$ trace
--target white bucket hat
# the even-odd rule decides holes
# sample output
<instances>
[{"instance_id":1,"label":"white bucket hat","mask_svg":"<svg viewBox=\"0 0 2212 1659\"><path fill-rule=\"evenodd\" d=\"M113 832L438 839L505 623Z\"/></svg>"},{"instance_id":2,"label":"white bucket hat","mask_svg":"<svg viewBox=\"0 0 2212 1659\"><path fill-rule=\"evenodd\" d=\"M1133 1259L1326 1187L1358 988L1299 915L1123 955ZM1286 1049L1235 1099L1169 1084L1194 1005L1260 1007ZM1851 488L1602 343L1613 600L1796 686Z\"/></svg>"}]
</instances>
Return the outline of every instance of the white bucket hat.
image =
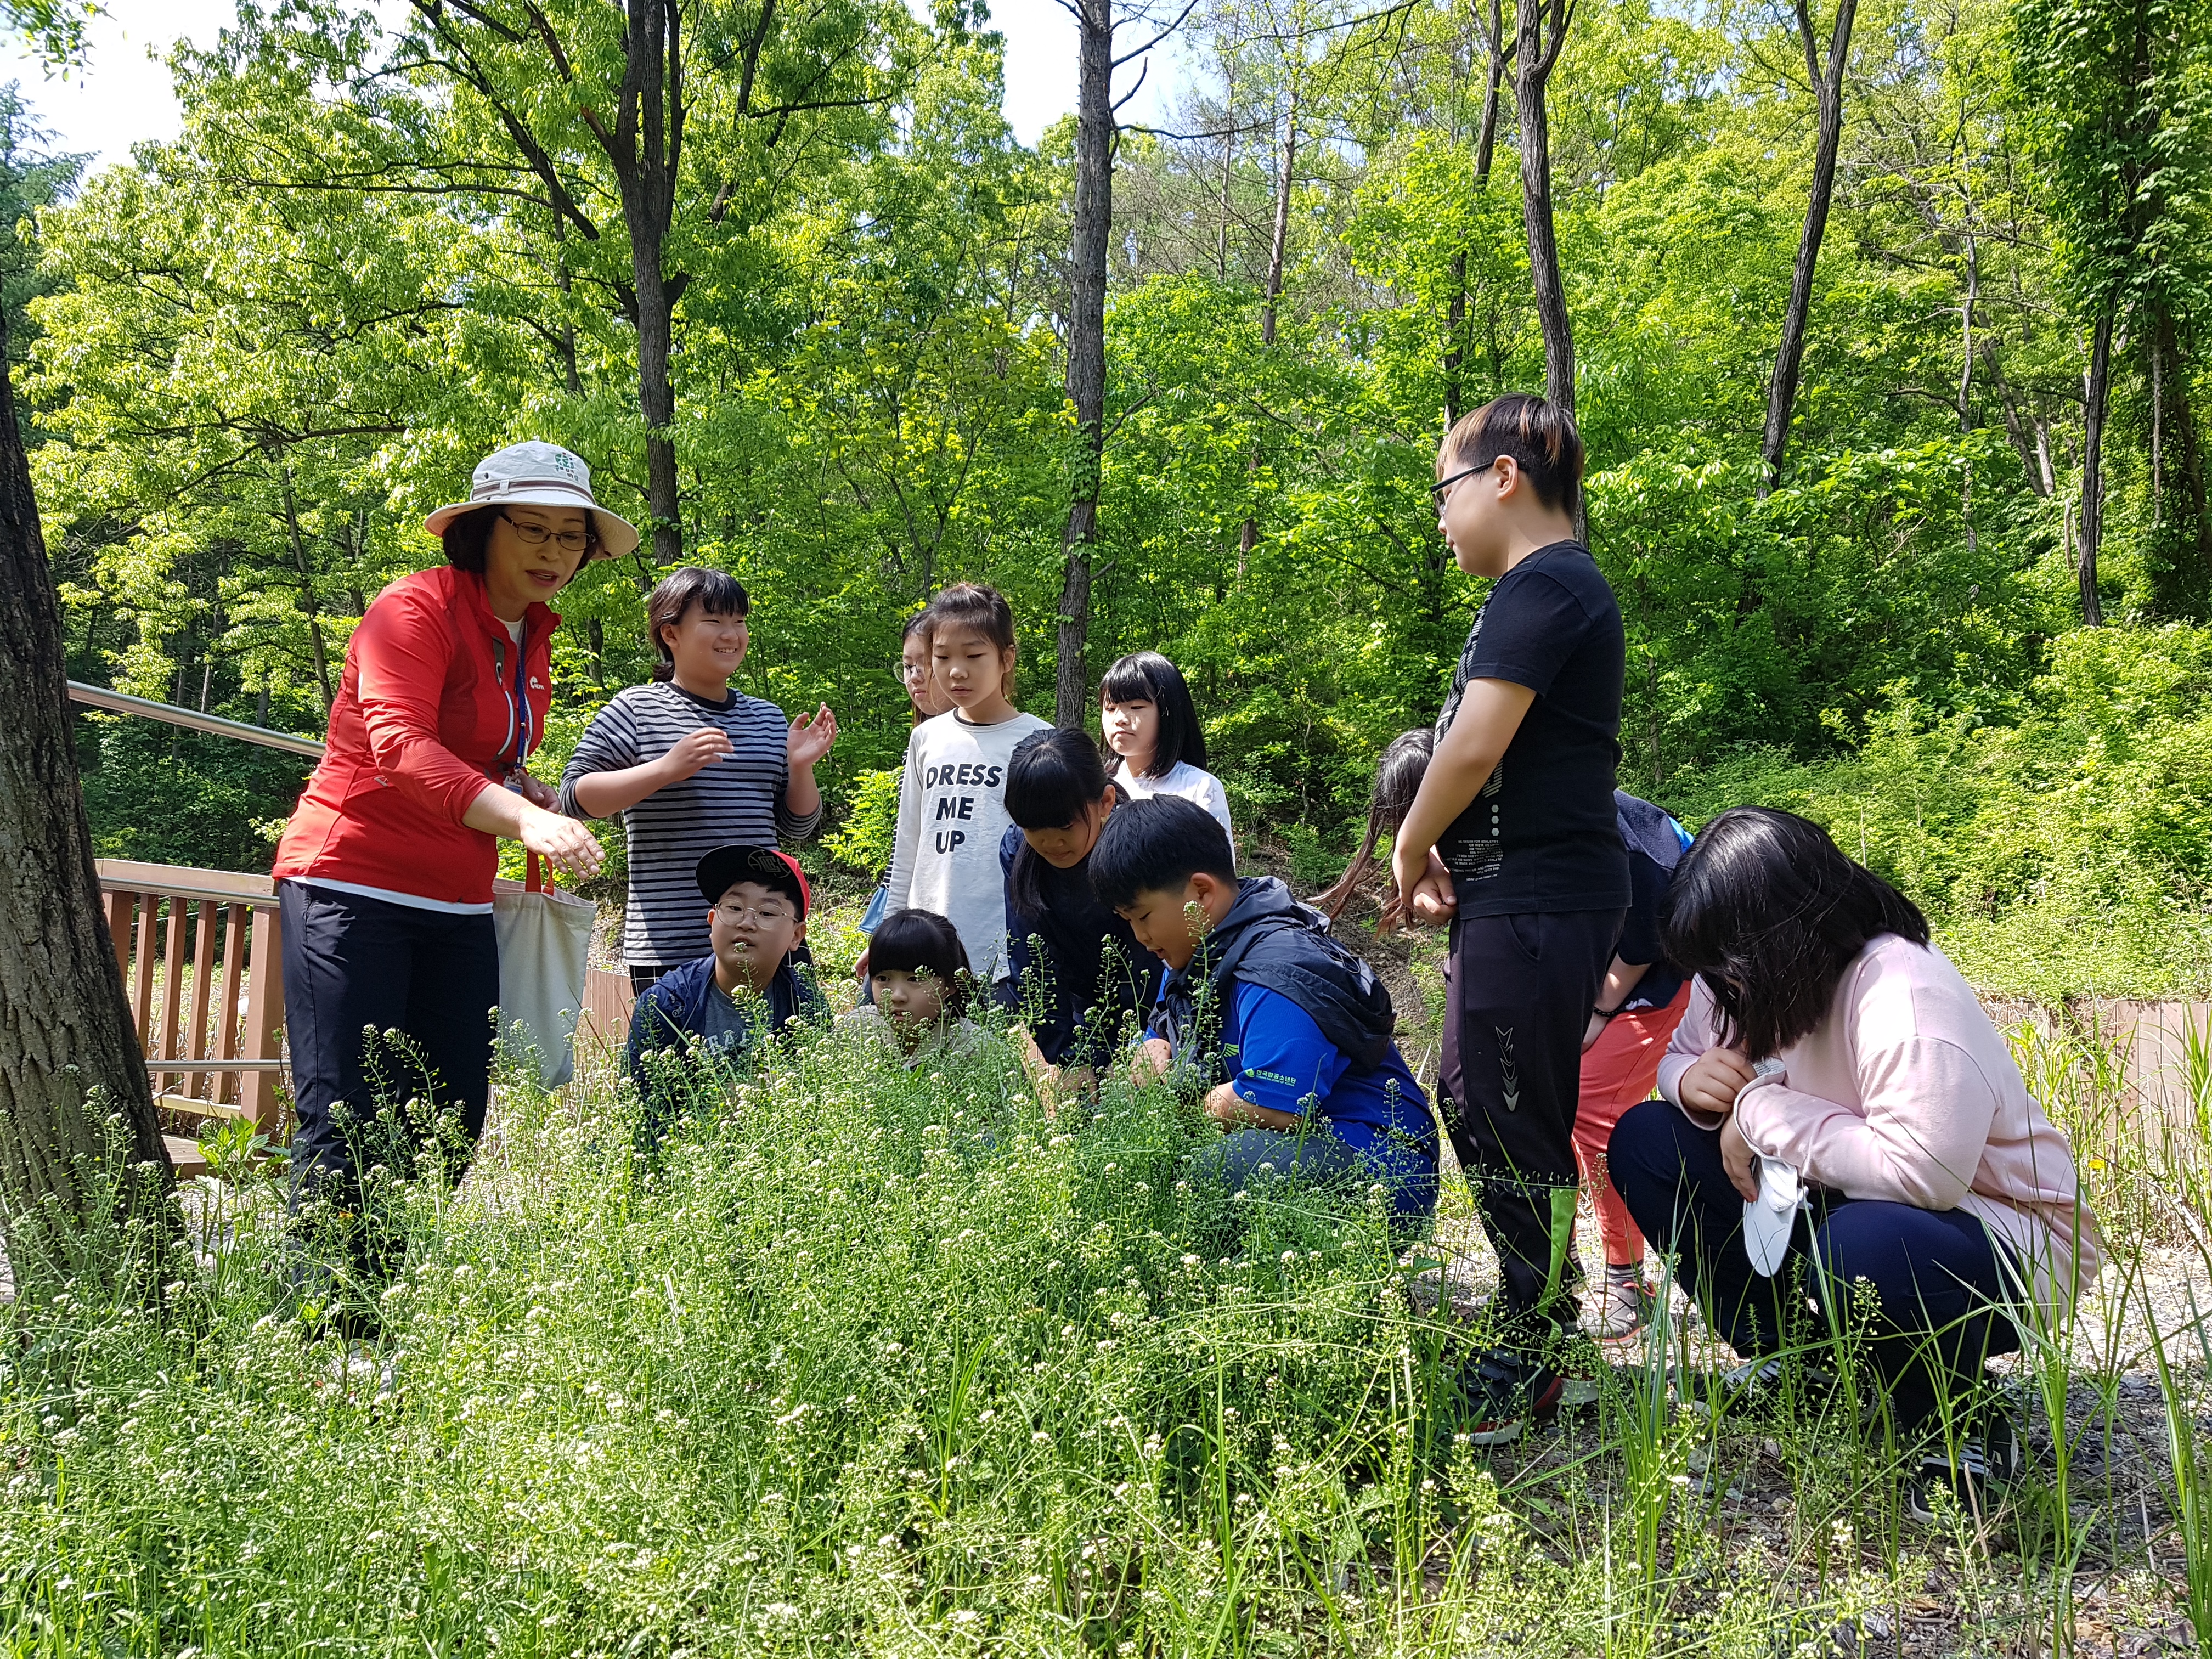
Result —
<instances>
[{"instance_id":1,"label":"white bucket hat","mask_svg":"<svg viewBox=\"0 0 2212 1659\"><path fill-rule=\"evenodd\" d=\"M593 516L599 544L594 556L623 557L635 550L641 539L638 531L621 517L599 506L592 495L589 467L580 458L561 446L532 440L509 446L485 457L473 470L470 500L441 507L425 519L424 528L436 537L459 516L482 507L525 505L584 509Z\"/></svg>"}]
</instances>

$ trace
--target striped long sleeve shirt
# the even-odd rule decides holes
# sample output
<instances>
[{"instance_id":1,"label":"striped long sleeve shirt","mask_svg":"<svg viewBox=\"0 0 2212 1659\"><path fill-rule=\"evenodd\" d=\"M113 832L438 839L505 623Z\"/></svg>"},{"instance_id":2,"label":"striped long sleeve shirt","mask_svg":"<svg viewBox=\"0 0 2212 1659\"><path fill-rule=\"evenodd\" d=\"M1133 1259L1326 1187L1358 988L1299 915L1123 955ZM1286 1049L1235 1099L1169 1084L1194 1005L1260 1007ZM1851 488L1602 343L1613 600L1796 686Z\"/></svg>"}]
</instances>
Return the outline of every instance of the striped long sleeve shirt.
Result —
<instances>
[{"instance_id":1,"label":"striped long sleeve shirt","mask_svg":"<svg viewBox=\"0 0 2212 1659\"><path fill-rule=\"evenodd\" d=\"M567 765L559 793L559 808L571 817L589 817L574 799L577 781L595 773L625 769L659 759L695 729L716 725L728 735L733 752L687 780L665 787L622 813L628 848L628 896L623 951L626 964L671 967L702 957L710 951L706 910L694 878L696 862L708 850L728 843L768 846L807 839L817 827L822 812L795 813L787 805L787 720L775 705L734 691L724 704L711 703L666 682L626 688L595 717Z\"/></svg>"}]
</instances>

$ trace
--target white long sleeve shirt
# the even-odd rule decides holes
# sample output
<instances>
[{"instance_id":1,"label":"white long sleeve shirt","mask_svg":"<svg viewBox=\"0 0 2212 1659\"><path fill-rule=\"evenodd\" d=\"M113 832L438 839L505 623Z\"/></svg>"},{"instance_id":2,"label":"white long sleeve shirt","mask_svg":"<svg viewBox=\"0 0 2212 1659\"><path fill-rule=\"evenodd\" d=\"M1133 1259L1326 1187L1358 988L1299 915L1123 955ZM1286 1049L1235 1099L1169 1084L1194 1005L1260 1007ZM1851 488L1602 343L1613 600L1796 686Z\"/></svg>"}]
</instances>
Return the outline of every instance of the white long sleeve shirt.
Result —
<instances>
[{"instance_id":1,"label":"white long sleeve shirt","mask_svg":"<svg viewBox=\"0 0 2212 1659\"><path fill-rule=\"evenodd\" d=\"M998 854L1000 840L1011 823L1003 801L1007 764L1015 746L1030 733L1050 729L1050 722L1025 713L990 726L970 724L956 709L915 727L908 748L887 901L889 910L917 908L947 917L960 935L977 984L988 987L997 975L1006 953L1004 886Z\"/></svg>"}]
</instances>

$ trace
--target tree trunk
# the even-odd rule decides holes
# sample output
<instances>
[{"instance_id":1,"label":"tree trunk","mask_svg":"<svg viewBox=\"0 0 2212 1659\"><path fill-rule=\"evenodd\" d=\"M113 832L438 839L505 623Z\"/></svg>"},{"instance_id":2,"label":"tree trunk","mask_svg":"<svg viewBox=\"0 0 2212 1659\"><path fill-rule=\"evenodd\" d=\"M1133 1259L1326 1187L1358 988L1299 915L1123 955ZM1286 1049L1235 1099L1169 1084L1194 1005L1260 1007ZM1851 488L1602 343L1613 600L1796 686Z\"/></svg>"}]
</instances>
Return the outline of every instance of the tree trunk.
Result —
<instances>
[{"instance_id":1,"label":"tree trunk","mask_svg":"<svg viewBox=\"0 0 2212 1659\"><path fill-rule=\"evenodd\" d=\"M1105 357L1103 320L1111 214L1111 179L1114 123L1110 88L1114 25L1111 0L1077 0L1079 64L1077 166L1071 261L1072 300L1066 387L1078 426L1070 509L1064 537L1066 568L1058 620L1054 723L1069 730L1084 727L1090 703L1085 656L1091 610L1091 550L1096 535L1103 465Z\"/></svg>"},{"instance_id":2,"label":"tree trunk","mask_svg":"<svg viewBox=\"0 0 2212 1659\"><path fill-rule=\"evenodd\" d=\"M1504 36L1502 15L1502 0L1490 0L1486 27L1486 39L1488 62L1486 90L1476 151L1476 180L1478 191L1486 191L1492 174L1504 76L1517 49L1517 40L1509 42Z\"/></svg>"},{"instance_id":3,"label":"tree trunk","mask_svg":"<svg viewBox=\"0 0 2212 1659\"><path fill-rule=\"evenodd\" d=\"M1462 337L1467 314L1466 255L1463 250L1454 254L1451 263L1452 284L1447 311L1446 349L1441 360L1444 382L1443 423L1447 431L1455 424L1461 411Z\"/></svg>"},{"instance_id":4,"label":"tree trunk","mask_svg":"<svg viewBox=\"0 0 2212 1659\"><path fill-rule=\"evenodd\" d=\"M120 1203L126 1218L157 1218L169 1186L169 1167L114 949L106 930L71 736L62 626L11 392L0 380L0 860L10 875L0 887L0 922L9 945L0 955L0 1218L20 1295L38 1267L48 1222L67 1228L100 1221L106 1204ZM109 1143L104 1113L120 1115L125 1153L139 1178L101 1185L100 1160ZM0 318L0 361L5 361L5 324Z\"/></svg>"},{"instance_id":5,"label":"tree trunk","mask_svg":"<svg viewBox=\"0 0 2212 1659\"><path fill-rule=\"evenodd\" d=\"M1476 148L1475 186L1478 198L1486 197L1492 174L1504 76L1516 47L1504 39L1501 0L1490 0L1486 33L1487 64L1485 94ZM1463 410L1462 372L1465 359L1463 337L1468 313L1467 255L1463 249L1453 255L1451 295L1448 307L1448 347L1443 360L1445 385L1443 424L1448 430Z\"/></svg>"},{"instance_id":6,"label":"tree trunk","mask_svg":"<svg viewBox=\"0 0 2212 1659\"><path fill-rule=\"evenodd\" d=\"M2102 624L2101 606L2097 590L2098 564L2102 525L2102 447L2110 388L2111 347L2115 319L2109 307L2100 314L2094 328L2091 363L2087 383L2080 525L2079 588L2083 623L2094 628Z\"/></svg>"},{"instance_id":7,"label":"tree trunk","mask_svg":"<svg viewBox=\"0 0 2212 1659\"><path fill-rule=\"evenodd\" d=\"M2019 459L2031 489L2038 496L2047 499L2053 489L2042 422L2036 421L2033 434L2003 373L2001 355L1996 340L1985 337L1978 346L1990 384L1997 398L2008 438Z\"/></svg>"},{"instance_id":8,"label":"tree trunk","mask_svg":"<svg viewBox=\"0 0 2212 1659\"><path fill-rule=\"evenodd\" d=\"M1520 138L1524 218L1534 296L1545 345L1547 398L1571 416L1575 403L1575 368L1571 329L1559 270L1552 206L1546 90L1548 78L1562 49L1571 12L1571 0L1521 0L1517 21L1516 98ZM1583 496L1577 489L1572 514L1578 539L1586 533Z\"/></svg>"},{"instance_id":9,"label":"tree trunk","mask_svg":"<svg viewBox=\"0 0 2212 1659\"><path fill-rule=\"evenodd\" d=\"M1280 166L1275 190L1271 228L1270 252L1265 283L1261 333L1263 348L1275 345L1279 330L1278 315L1285 267L1291 193L1297 142L1298 98L1294 83L1288 105L1286 126L1279 154ZM1241 524L1237 571L1239 580L1246 575L1249 560L1257 541L1256 519L1248 516ZM1261 459L1260 447L1255 441L1248 457L1248 477L1256 477Z\"/></svg>"},{"instance_id":10,"label":"tree trunk","mask_svg":"<svg viewBox=\"0 0 2212 1659\"><path fill-rule=\"evenodd\" d=\"M1977 241L1970 227L1966 234L1966 286L1961 306L1961 365L1957 392L1957 413L1962 435L1973 430L1971 396L1975 349L1973 327L1978 296L1978 263ZM1971 458L1967 459L1961 478L1962 521L1969 554L1978 552L1978 539L1972 517L1973 468Z\"/></svg>"},{"instance_id":11,"label":"tree trunk","mask_svg":"<svg viewBox=\"0 0 2212 1659\"><path fill-rule=\"evenodd\" d=\"M1818 129L1814 171L1770 396L1761 451L1763 463L1757 494L1764 500L1778 480L1800 377L1814 278L1831 204L1842 125L1842 93L1856 0L1840 0L1823 73L1807 0L1795 0L1796 18L1807 68L1818 102Z\"/></svg>"},{"instance_id":12,"label":"tree trunk","mask_svg":"<svg viewBox=\"0 0 2212 1659\"><path fill-rule=\"evenodd\" d=\"M1224 62L1224 74L1223 156L1218 208L1219 211L1217 245L1217 279L1225 284L1231 210L1231 195L1236 146L1235 61L1232 55Z\"/></svg>"},{"instance_id":13,"label":"tree trunk","mask_svg":"<svg viewBox=\"0 0 2212 1659\"><path fill-rule=\"evenodd\" d=\"M326 720L334 705L334 690L330 674L327 646L319 619L319 604L313 590L313 574L298 521L292 473L288 462L282 465L283 496L289 538L301 581L300 605L307 620L313 659Z\"/></svg>"},{"instance_id":14,"label":"tree trunk","mask_svg":"<svg viewBox=\"0 0 2212 1659\"><path fill-rule=\"evenodd\" d=\"M2160 614L2171 619L2202 620L2212 608L2212 518L2208 518L2203 455L2188 393L2191 375L2171 309L2152 306L2146 343L2152 369L2154 544L2157 556L2152 591Z\"/></svg>"},{"instance_id":15,"label":"tree trunk","mask_svg":"<svg viewBox=\"0 0 2212 1659\"><path fill-rule=\"evenodd\" d=\"M673 308L678 291L664 270L663 251L673 217L683 132L682 18L675 0L627 0L626 58L617 124L611 143L603 135L617 176L632 254L641 415L645 429L647 495L654 561L664 568L681 562L683 549L671 374Z\"/></svg>"}]
</instances>

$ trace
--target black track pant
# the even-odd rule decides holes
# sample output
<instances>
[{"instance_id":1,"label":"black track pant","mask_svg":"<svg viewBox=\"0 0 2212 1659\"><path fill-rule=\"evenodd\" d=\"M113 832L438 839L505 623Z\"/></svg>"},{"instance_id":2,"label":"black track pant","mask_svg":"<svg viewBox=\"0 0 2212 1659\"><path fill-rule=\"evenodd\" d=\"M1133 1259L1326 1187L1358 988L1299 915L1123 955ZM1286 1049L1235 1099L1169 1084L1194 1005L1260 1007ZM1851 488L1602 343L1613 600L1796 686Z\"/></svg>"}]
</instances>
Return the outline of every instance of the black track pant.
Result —
<instances>
[{"instance_id":1,"label":"black track pant","mask_svg":"<svg viewBox=\"0 0 2212 1659\"><path fill-rule=\"evenodd\" d=\"M408 1177L426 1132L443 1125L448 1176L457 1180L484 1127L493 1040L490 1012L499 999L498 952L492 916L436 912L285 879L278 883L287 1029L297 1124L291 1147L295 1208L319 1195L348 1209L359 1203L361 1172L376 1164ZM392 1035L365 1042L365 1027ZM405 1109L410 1097L423 1103L416 1113Z\"/></svg>"},{"instance_id":2,"label":"black track pant","mask_svg":"<svg viewBox=\"0 0 2212 1659\"><path fill-rule=\"evenodd\" d=\"M1464 918L1453 923L1440 1081L1447 1127L1501 1267L1500 1310L1513 1322L1540 1313L1565 1325L1578 1316L1573 1289L1579 1276L1571 1246L1579 1176L1572 1136L1580 1087L1581 1040L1626 914L1617 909Z\"/></svg>"}]
</instances>

